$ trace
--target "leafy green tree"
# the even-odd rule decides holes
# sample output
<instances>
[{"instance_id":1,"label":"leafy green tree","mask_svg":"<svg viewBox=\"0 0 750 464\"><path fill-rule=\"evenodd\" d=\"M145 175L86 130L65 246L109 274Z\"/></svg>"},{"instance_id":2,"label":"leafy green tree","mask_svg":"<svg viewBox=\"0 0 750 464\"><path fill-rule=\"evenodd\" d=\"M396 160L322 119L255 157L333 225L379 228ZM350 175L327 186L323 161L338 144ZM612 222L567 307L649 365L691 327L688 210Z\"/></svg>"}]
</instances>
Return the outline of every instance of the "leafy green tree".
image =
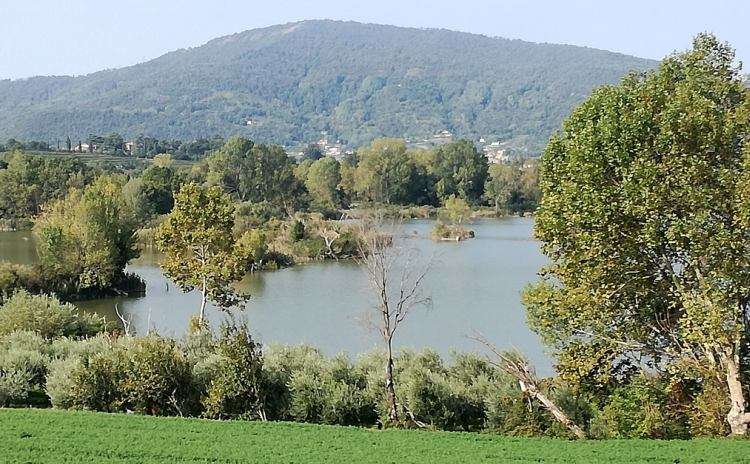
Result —
<instances>
[{"instance_id":1,"label":"leafy green tree","mask_svg":"<svg viewBox=\"0 0 750 464\"><path fill-rule=\"evenodd\" d=\"M405 141L396 139L379 139L372 142L370 146L358 151L359 161L356 170L354 188L358 194L367 200L384 203L407 204L412 200L413 181L416 173L414 162L407 156Z\"/></svg>"},{"instance_id":2,"label":"leafy green tree","mask_svg":"<svg viewBox=\"0 0 750 464\"><path fill-rule=\"evenodd\" d=\"M70 188L81 188L93 178L92 170L79 161L75 160L26 155L19 152L14 152L6 156L7 168L0 171L0 217L5 219L31 217L39 213L43 204L66 195Z\"/></svg>"},{"instance_id":3,"label":"leafy green tree","mask_svg":"<svg viewBox=\"0 0 750 464\"><path fill-rule=\"evenodd\" d=\"M489 175L486 181L484 191L485 199L493 204L497 214L502 209L509 209L509 204L514 194L520 189L521 183L521 172L516 166L503 164L492 164L489 168Z\"/></svg>"},{"instance_id":4,"label":"leafy green tree","mask_svg":"<svg viewBox=\"0 0 750 464\"><path fill-rule=\"evenodd\" d=\"M465 140L444 145L437 149L434 158L433 173L436 179L436 191L439 199L443 201L451 195L456 195L472 203L478 202L482 196L488 171L488 163L486 158L483 154L478 152L472 142Z\"/></svg>"},{"instance_id":5,"label":"leafy green tree","mask_svg":"<svg viewBox=\"0 0 750 464\"><path fill-rule=\"evenodd\" d=\"M210 184L219 186L228 193L238 198L243 199L241 190L242 176L242 172L245 168L245 161L254 145L253 141L240 137L232 137L218 150L206 159L208 168L207 180Z\"/></svg>"},{"instance_id":6,"label":"leafy green tree","mask_svg":"<svg viewBox=\"0 0 750 464\"><path fill-rule=\"evenodd\" d=\"M256 417L262 420L267 420L265 404L269 383L268 374L263 368L263 353L260 345L253 340L247 326L234 322L222 324L221 335L216 348L218 361L214 375L209 384L203 402L206 417L219 419Z\"/></svg>"},{"instance_id":7,"label":"leafy green tree","mask_svg":"<svg viewBox=\"0 0 750 464\"><path fill-rule=\"evenodd\" d=\"M204 188L192 183L183 186L176 195L174 208L157 230L156 241L158 249L166 255L160 264L164 273L184 291L198 290L201 295L201 300L198 323L203 326L206 305L209 300L221 308L244 305L249 296L237 292L231 285L243 277L248 266L248 249L233 236L234 216L234 205L229 195L217 187Z\"/></svg>"},{"instance_id":8,"label":"leafy green tree","mask_svg":"<svg viewBox=\"0 0 750 464\"><path fill-rule=\"evenodd\" d=\"M339 185L341 181L341 174L339 162L329 156L316 161L310 166L305 183L305 185L312 198L313 203L327 209L333 209L338 208L341 204L341 198L339 190Z\"/></svg>"},{"instance_id":9,"label":"leafy green tree","mask_svg":"<svg viewBox=\"0 0 750 464\"><path fill-rule=\"evenodd\" d=\"M139 196L141 211L147 217L163 214L170 212L174 204L174 193L179 190L182 180L175 170L169 166L163 166L156 163L147 168L140 177L140 182L138 190L136 194Z\"/></svg>"},{"instance_id":10,"label":"leafy green tree","mask_svg":"<svg viewBox=\"0 0 750 464\"><path fill-rule=\"evenodd\" d=\"M218 186L241 201L261 202L266 201L284 207L288 212L296 209L304 191L303 185L294 175L295 162L284 151L282 147L271 145L255 144L251 141L240 137L233 137L226 142L224 146L208 157L208 172L207 179L209 184Z\"/></svg>"},{"instance_id":11,"label":"leafy green tree","mask_svg":"<svg viewBox=\"0 0 750 464\"><path fill-rule=\"evenodd\" d=\"M136 225L132 212L123 199L122 192L124 181L121 177L101 176L83 190L74 189L64 198L46 206L36 222L34 229L39 264L43 275L64 293L77 293L89 291L106 290L116 285L123 276L124 268L130 260L138 256L135 237Z\"/></svg>"},{"instance_id":12,"label":"leafy green tree","mask_svg":"<svg viewBox=\"0 0 750 464\"><path fill-rule=\"evenodd\" d=\"M302 161L294 167L294 174L298 181L304 184L306 182L310 168L315 161L307 159Z\"/></svg>"},{"instance_id":13,"label":"leafy green tree","mask_svg":"<svg viewBox=\"0 0 750 464\"><path fill-rule=\"evenodd\" d=\"M747 371L746 356L750 295L750 93L733 64L733 50L710 35L698 35L691 51L666 58L656 72L628 77L618 86L600 88L567 119L561 132L552 138L542 158L542 199L535 230L551 263L543 273L547 277L524 292L530 325L558 352L558 369L564 378L595 388L616 384L622 375L644 365L667 373L684 367L701 381L696 369L726 380L727 421L734 435L744 435L750 422L742 373Z\"/></svg>"}]
</instances>

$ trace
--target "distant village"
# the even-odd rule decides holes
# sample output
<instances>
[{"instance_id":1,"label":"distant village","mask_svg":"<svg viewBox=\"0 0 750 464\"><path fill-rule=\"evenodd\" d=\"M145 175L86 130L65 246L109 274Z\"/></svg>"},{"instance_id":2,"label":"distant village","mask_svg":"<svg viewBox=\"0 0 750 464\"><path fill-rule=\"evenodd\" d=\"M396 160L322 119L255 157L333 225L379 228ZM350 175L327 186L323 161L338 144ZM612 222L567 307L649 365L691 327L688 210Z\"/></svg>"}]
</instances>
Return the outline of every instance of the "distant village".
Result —
<instances>
[{"instance_id":1,"label":"distant village","mask_svg":"<svg viewBox=\"0 0 750 464\"><path fill-rule=\"evenodd\" d=\"M489 163L494 164L509 163L514 157L506 143L495 141L488 144L484 138L480 138L475 144L479 150L484 153ZM321 132L321 138L314 143L321 151L324 156L328 156L338 160L340 160L354 152L353 148L348 147L339 140L333 140L329 139L326 132ZM406 138L407 147L412 148L431 149L454 141L454 136L449 130L442 130L427 138L417 140ZM290 151L299 158L303 156L304 147L296 147Z\"/></svg>"}]
</instances>

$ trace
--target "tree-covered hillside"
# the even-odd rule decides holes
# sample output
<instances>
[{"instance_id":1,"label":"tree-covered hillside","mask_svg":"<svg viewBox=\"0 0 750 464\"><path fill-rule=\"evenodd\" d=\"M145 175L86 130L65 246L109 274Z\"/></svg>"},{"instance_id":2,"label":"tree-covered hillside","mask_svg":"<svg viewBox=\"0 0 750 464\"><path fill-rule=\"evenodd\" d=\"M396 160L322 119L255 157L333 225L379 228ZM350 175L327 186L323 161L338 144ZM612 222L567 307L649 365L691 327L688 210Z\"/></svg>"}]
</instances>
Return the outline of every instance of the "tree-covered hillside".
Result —
<instances>
[{"instance_id":1,"label":"tree-covered hillside","mask_svg":"<svg viewBox=\"0 0 750 464\"><path fill-rule=\"evenodd\" d=\"M652 68L656 62L599 50L565 45L540 44L441 30L406 28L350 22L308 21L247 31L213 40L200 47L176 51L142 64L78 77L44 77L0 82L0 138L46 139L84 138L90 133L119 132L129 137L141 134L162 137L188 138L213 135L243 135L257 140L291 144L318 138L321 130L357 146L381 136L423 138L446 128L460 137L510 141L515 146L537 152L563 118L598 85L615 82L630 70Z\"/></svg>"}]
</instances>

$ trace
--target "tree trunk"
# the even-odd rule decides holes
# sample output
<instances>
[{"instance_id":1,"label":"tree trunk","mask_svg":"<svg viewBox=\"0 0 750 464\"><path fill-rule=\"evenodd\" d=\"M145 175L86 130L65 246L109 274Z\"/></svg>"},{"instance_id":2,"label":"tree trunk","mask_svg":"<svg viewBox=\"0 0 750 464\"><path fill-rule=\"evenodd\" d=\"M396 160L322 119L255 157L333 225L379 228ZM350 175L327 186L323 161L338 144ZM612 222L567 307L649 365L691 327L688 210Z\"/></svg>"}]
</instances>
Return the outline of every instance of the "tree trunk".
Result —
<instances>
[{"instance_id":1,"label":"tree trunk","mask_svg":"<svg viewBox=\"0 0 750 464\"><path fill-rule=\"evenodd\" d=\"M584 431L569 418L565 412L561 409L548 397L540 391L536 385L531 385L527 384L523 381L519 381L522 391L527 392L536 399L553 415L555 419L567 428L579 439L585 439L586 435Z\"/></svg>"},{"instance_id":2,"label":"tree trunk","mask_svg":"<svg viewBox=\"0 0 750 464\"><path fill-rule=\"evenodd\" d=\"M389 343L388 352L388 358L386 368L385 382L386 386L387 402L389 409L389 419L392 423L396 423L398 420L397 401L393 377L393 368L394 366L391 347Z\"/></svg>"},{"instance_id":3,"label":"tree trunk","mask_svg":"<svg viewBox=\"0 0 750 464\"><path fill-rule=\"evenodd\" d=\"M746 435L750 418L750 414L746 412L746 401L744 396L743 387L740 375L739 356L736 349L727 348L722 358L726 371L726 380L729 392L731 406L726 418L733 436L742 436Z\"/></svg>"},{"instance_id":4,"label":"tree trunk","mask_svg":"<svg viewBox=\"0 0 750 464\"><path fill-rule=\"evenodd\" d=\"M199 323L201 327L203 326L205 314L205 311L207 300L206 292L207 288L206 279L204 276L201 292L201 303L199 317Z\"/></svg>"}]
</instances>

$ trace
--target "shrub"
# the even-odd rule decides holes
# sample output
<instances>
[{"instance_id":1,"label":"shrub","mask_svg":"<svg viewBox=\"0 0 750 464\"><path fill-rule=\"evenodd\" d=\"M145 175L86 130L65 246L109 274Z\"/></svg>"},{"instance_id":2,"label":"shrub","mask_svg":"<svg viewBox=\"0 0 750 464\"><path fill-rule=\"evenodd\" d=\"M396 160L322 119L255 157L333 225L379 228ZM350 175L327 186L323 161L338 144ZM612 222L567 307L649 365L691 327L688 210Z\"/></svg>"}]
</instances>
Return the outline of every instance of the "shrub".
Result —
<instances>
[{"instance_id":1,"label":"shrub","mask_svg":"<svg viewBox=\"0 0 750 464\"><path fill-rule=\"evenodd\" d=\"M135 338L132 342L125 346L127 360L124 364L124 380L121 387L128 407L137 412L153 415L184 415L193 405L194 401L191 397L192 381L192 367L187 361L183 353L172 339L151 335L151 336Z\"/></svg>"},{"instance_id":2,"label":"shrub","mask_svg":"<svg viewBox=\"0 0 750 464\"><path fill-rule=\"evenodd\" d=\"M100 354L104 356L114 356L111 352L114 341L107 334L100 334L86 339L62 338L55 339L51 342L50 349L52 360L50 364L47 376L45 389L53 407L64 409L97 409L97 405L108 403L113 405L121 402L112 400L94 401L89 401L85 396L96 389L85 383L91 381L96 377L87 377L83 371L88 364L90 359ZM100 379L99 385L109 385L109 382L104 382L103 361L97 361L95 367L101 371L96 378ZM94 395L101 398L101 394Z\"/></svg>"},{"instance_id":3,"label":"shrub","mask_svg":"<svg viewBox=\"0 0 750 464\"><path fill-rule=\"evenodd\" d=\"M0 304L19 290L26 290L33 293L39 292L42 287L42 282L38 273L33 267L24 265L6 262L0 262Z\"/></svg>"},{"instance_id":4,"label":"shrub","mask_svg":"<svg viewBox=\"0 0 750 464\"><path fill-rule=\"evenodd\" d=\"M294 220L291 224L289 230L289 238L291 242L297 242L303 239L305 235L305 227L303 222L299 220Z\"/></svg>"},{"instance_id":5,"label":"shrub","mask_svg":"<svg viewBox=\"0 0 750 464\"><path fill-rule=\"evenodd\" d=\"M642 375L635 378L628 384L616 388L608 398L608 401L597 420L596 427L600 436L615 438L664 438L684 436L685 432L684 427L674 415L670 414L670 405L663 385L656 379Z\"/></svg>"},{"instance_id":6,"label":"shrub","mask_svg":"<svg viewBox=\"0 0 750 464\"><path fill-rule=\"evenodd\" d=\"M64 358L53 362L47 380L47 393L50 397L53 406L59 408L82 409L109 412L123 411L125 407L125 394L123 390L123 385L125 378L125 351L114 344L110 344L103 350L88 356Z\"/></svg>"},{"instance_id":7,"label":"shrub","mask_svg":"<svg viewBox=\"0 0 750 464\"><path fill-rule=\"evenodd\" d=\"M62 336L89 336L103 331L107 328L104 319L95 315L79 312L76 307L68 303L61 303L56 297L44 295L33 295L24 290L17 292L0 307L0 335L22 330L35 332L46 338Z\"/></svg>"},{"instance_id":8,"label":"shrub","mask_svg":"<svg viewBox=\"0 0 750 464\"><path fill-rule=\"evenodd\" d=\"M48 362L46 342L37 334L30 332L17 332L0 337L0 406L43 405L48 404L44 391L44 382L47 371Z\"/></svg>"},{"instance_id":9,"label":"shrub","mask_svg":"<svg viewBox=\"0 0 750 464\"><path fill-rule=\"evenodd\" d=\"M232 322L222 324L220 340L218 340L216 352L218 358L213 369L215 374L208 387L206 395L203 399L204 413L206 417L219 419L224 418L266 418L265 403L267 382L263 367L263 359L260 345L256 344L251 337L247 326Z\"/></svg>"},{"instance_id":10,"label":"shrub","mask_svg":"<svg viewBox=\"0 0 750 464\"><path fill-rule=\"evenodd\" d=\"M480 366L470 365L476 360L466 356L460 358L451 369L446 368L440 356L432 350L426 350L417 354L406 353L398 358L397 365L401 366L396 385L402 385L402 400L414 418L441 430L480 430L485 422L485 410L482 395L473 391L474 379L469 371L474 370L473 374L479 374Z\"/></svg>"},{"instance_id":11,"label":"shrub","mask_svg":"<svg viewBox=\"0 0 750 464\"><path fill-rule=\"evenodd\" d=\"M719 383L714 377L708 377L704 382L701 389L694 399L688 413L688 418L691 435L695 437L722 436L726 436L729 432L726 416L729 410L729 403L725 400L728 396L725 384Z\"/></svg>"},{"instance_id":12,"label":"shrub","mask_svg":"<svg viewBox=\"0 0 750 464\"><path fill-rule=\"evenodd\" d=\"M365 374L350 363L345 356L338 356L332 359L326 359L320 356L312 363L307 363L301 368L292 371L289 387L291 397L290 414L295 421L344 425L373 425L378 418L375 399L367 389L367 382Z\"/></svg>"}]
</instances>

